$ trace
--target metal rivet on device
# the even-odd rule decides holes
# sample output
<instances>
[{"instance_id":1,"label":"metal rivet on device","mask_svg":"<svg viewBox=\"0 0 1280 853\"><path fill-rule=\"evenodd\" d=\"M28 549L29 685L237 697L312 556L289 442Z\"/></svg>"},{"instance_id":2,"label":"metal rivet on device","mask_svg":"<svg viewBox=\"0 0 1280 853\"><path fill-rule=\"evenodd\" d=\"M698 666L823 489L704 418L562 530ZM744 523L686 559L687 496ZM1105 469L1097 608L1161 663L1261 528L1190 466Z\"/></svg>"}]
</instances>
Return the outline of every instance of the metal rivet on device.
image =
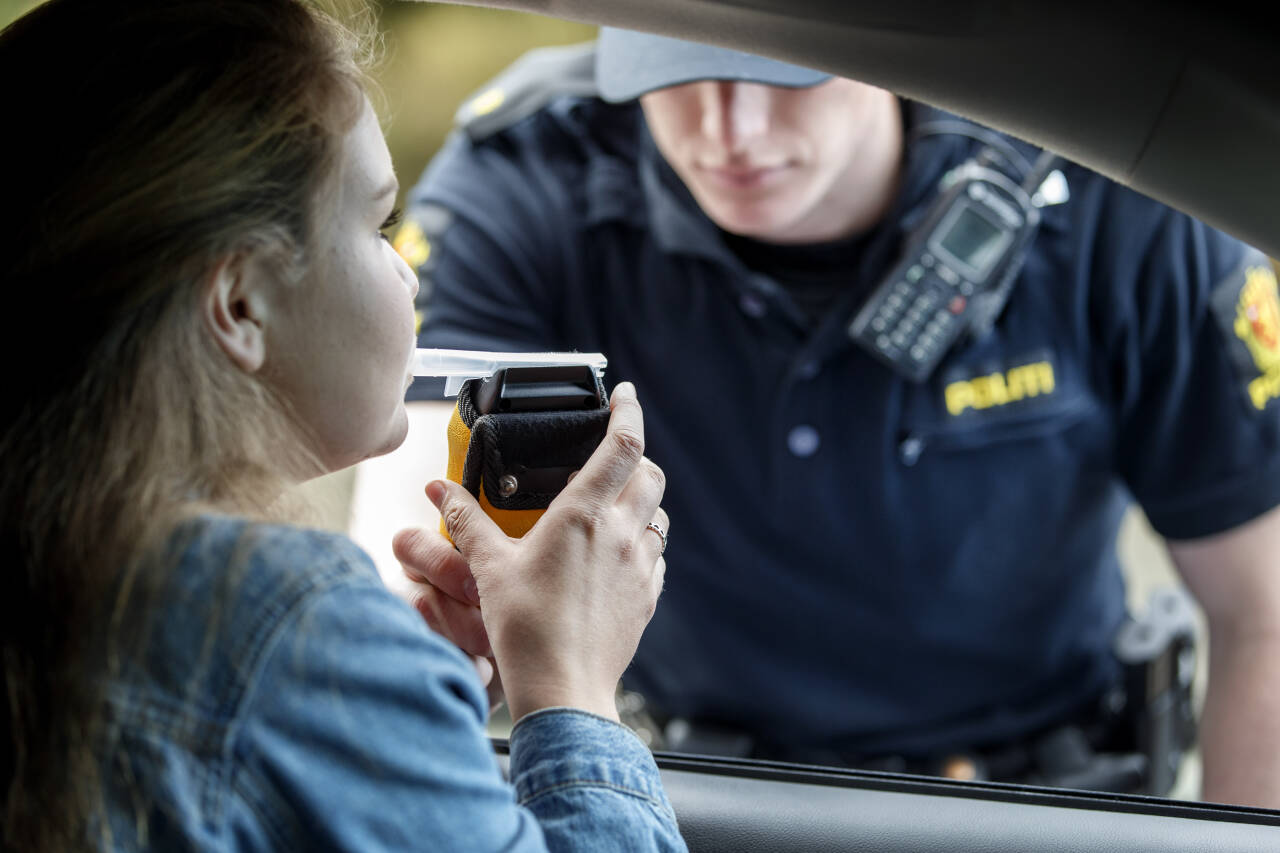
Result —
<instances>
[{"instance_id":1,"label":"metal rivet on device","mask_svg":"<svg viewBox=\"0 0 1280 853\"><path fill-rule=\"evenodd\" d=\"M517 478L509 473L501 477L499 481L499 492L502 497L509 497L517 492L519 485Z\"/></svg>"}]
</instances>

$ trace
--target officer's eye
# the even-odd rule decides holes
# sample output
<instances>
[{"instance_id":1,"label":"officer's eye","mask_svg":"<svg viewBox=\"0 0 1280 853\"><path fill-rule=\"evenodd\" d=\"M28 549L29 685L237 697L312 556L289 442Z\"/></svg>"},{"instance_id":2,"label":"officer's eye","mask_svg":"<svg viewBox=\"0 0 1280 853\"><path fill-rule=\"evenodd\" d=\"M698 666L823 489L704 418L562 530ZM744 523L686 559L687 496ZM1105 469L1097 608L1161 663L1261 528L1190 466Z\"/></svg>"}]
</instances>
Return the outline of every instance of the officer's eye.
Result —
<instances>
[{"instance_id":1,"label":"officer's eye","mask_svg":"<svg viewBox=\"0 0 1280 853\"><path fill-rule=\"evenodd\" d=\"M390 241L391 238L387 232L400 224L402 217L402 210L399 208L394 208L380 227L380 236L384 239Z\"/></svg>"}]
</instances>

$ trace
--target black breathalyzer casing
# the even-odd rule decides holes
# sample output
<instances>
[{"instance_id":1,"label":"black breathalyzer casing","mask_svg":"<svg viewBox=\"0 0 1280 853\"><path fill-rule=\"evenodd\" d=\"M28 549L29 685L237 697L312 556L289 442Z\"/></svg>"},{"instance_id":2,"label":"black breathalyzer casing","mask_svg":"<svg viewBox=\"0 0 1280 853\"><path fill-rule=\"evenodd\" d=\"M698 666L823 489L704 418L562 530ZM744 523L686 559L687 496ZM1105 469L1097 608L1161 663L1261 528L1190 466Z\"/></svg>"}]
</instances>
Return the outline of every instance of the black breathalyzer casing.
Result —
<instances>
[{"instance_id":1,"label":"black breathalyzer casing","mask_svg":"<svg viewBox=\"0 0 1280 853\"><path fill-rule=\"evenodd\" d=\"M449 427L448 478L462 484L509 536L524 536L566 484L570 475L582 467L604 437L609 418L608 400L603 384L592 367L585 365L553 365L503 368L482 379L471 379L462 386Z\"/></svg>"}]
</instances>

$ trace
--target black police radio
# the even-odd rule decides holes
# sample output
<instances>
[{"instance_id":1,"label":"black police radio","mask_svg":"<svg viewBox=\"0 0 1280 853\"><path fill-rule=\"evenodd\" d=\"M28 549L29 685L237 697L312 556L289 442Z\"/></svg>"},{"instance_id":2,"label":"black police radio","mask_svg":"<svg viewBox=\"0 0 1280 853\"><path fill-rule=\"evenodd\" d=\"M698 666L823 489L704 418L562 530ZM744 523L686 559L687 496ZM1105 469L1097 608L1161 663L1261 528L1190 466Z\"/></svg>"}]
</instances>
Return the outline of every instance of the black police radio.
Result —
<instances>
[{"instance_id":1,"label":"black police radio","mask_svg":"<svg viewBox=\"0 0 1280 853\"><path fill-rule=\"evenodd\" d=\"M974 158L946 174L941 183L942 191L906 241L903 255L854 316L847 333L871 354L914 382L927 378L947 352L965 335L979 336L989 329L1003 308L1041 218L1034 194L1050 171L1057 157L1045 151L1019 183L995 167L996 160L1010 160L989 145Z\"/></svg>"}]
</instances>

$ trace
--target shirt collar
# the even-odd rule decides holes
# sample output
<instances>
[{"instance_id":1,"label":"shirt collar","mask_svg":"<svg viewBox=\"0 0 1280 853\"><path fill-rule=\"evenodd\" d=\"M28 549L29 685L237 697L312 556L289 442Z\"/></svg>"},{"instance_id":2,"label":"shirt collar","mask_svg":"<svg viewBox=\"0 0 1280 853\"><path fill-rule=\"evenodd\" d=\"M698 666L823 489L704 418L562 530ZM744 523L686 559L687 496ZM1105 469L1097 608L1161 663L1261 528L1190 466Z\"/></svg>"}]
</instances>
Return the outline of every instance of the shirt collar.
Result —
<instances>
[{"instance_id":1,"label":"shirt collar","mask_svg":"<svg viewBox=\"0 0 1280 853\"><path fill-rule=\"evenodd\" d=\"M640 121L639 170L641 187L650 213L650 227L657 243L664 252L696 256L723 263L734 263L733 255L724 244L717 227L703 212L685 185L660 153L645 123Z\"/></svg>"}]
</instances>

